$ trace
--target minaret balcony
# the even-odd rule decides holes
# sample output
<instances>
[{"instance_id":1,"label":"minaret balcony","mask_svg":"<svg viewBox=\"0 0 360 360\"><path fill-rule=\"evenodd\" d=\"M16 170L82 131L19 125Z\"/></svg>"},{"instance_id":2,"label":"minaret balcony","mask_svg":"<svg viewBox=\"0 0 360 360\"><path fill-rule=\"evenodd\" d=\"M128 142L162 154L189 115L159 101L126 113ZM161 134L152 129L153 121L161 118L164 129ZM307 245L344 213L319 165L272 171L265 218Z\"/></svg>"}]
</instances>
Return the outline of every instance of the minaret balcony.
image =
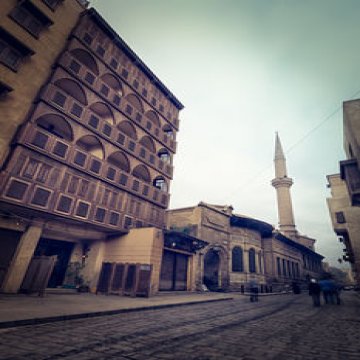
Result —
<instances>
[{"instance_id":1,"label":"minaret balcony","mask_svg":"<svg viewBox=\"0 0 360 360\"><path fill-rule=\"evenodd\" d=\"M273 187L277 188L284 187L290 188L293 184L293 180L291 178L287 177L283 177L281 178L277 178L273 179L271 183Z\"/></svg>"},{"instance_id":2,"label":"minaret balcony","mask_svg":"<svg viewBox=\"0 0 360 360\"><path fill-rule=\"evenodd\" d=\"M356 159L351 159L340 162L340 167L341 179L345 181L351 202L352 206L360 206L360 172L359 165Z\"/></svg>"}]
</instances>

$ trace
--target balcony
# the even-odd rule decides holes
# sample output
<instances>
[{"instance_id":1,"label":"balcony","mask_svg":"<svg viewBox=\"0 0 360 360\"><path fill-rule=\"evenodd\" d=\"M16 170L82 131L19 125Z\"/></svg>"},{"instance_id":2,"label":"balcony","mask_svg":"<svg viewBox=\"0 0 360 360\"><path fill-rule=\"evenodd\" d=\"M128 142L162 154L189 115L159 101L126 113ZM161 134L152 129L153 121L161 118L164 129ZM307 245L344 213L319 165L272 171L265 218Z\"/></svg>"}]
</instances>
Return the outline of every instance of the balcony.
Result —
<instances>
[{"instance_id":1,"label":"balcony","mask_svg":"<svg viewBox=\"0 0 360 360\"><path fill-rule=\"evenodd\" d=\"M13 153L6 169L0 173L0 200L28 209L30 217L32 211L43 211L47 217L61 217L88 223L112 231L124 232L128 227L127 223L129 217L125 204L132 200L125 195L119 188L109 185L83 173L70 169L65 165L25 148L17 147ZM135 225L138 223L159 226L163 226L164 215L154 219L150 218L146 206L142 206L142 211L131 217L132 221ZM138 191L143 193L145 186L149 197L162 199L162 194L156 189L152 189L130 176L126 179L133 184L137 183ZM164 209L158 208L159 213L164 214Z\"/></svg>"},{"instance_id":2,"label":"balcony","mask_svg":"<svg viewBox=\"0 0 360 360\"><path fill-rule=\"evenodd\" d=\"M154 156L148 149L141 150L139 145L122 132L115 126L102 119L94 112L77 101L53 84L49 83L44 89L41 95L42 98L72 118L86 126L106 140L137 157L139 159L171 179L173 174L173 166L169 164L165 164L163 160ZM164 134L168 141L173 141Z\"/></svg>"},{"instance_id":3,"label":"balcony","mask_svg":"<svg viewBox=\"0 0 360 360\"><path fill-rule=\"evenodd\" d=\"M159 128L158 128L144 116L133 108L121 94L110 87L87 68L75 59L69 52L65 52L58 61L65 69L71 72L74 76L78 78L84 83L91 87L93 91L94 91L112 105L118 110L125 114L141 127L164 145L168 147L172 152L176 153L176 142L167 136L161 136L164 132Z\"/></svg>"},{"instance_id":4,"label":"balcony","mask_svg":"<svg viewBox=\"0 0 360 360\"><path fill-rule=\"evenodd\" d=\"M30 148L66 165L77 169L101 180L111 184L117 188L131 192L149 201L154 203L163 208L167 208L169 200L169 194L161 191L150 184L140 180L130 174L125 172L87 152L76 146L45 131L30 123L27 124L19 136L17 141Z\"/></svg>"},{"instance_id":5,"label":"balcony","mask_svg":"<svg viewBox=\"0 0 360 360\"><path fill-rule=\"evenodd\" d=\"M169 115L165 116L162 108L162 104L157 100L156 104L151 102L151 97L148 92L147 85L141 89L139 85L135 86L138 82L131 72L129 72L126 68L121 66L118 61L113 58L113 52L102 48L97 39L90 36L85 28L81 26L77 26L73 34L83 41L91 52L101 58L109 67L113 71L124 81L132 86L137 89L137 93L147 102L160 113L167 122L175 126L176 130L178 130L179 124L179 118L173 118ZM99 53L99 49L101 49L104 51Z\"/></svg>"},{"instance_id":6,"label":"balcony","mask_svg":"<svg viewBox=\"0 0 360 360\"><path fill-rule=\"evenodd\" d=\"M346 183L350 199L352 206L360 206L360 172L357 161L356 159L351 159L349 160L341 161L340 164L341 179L345 181Z\"/></svg>"}]
</instances>

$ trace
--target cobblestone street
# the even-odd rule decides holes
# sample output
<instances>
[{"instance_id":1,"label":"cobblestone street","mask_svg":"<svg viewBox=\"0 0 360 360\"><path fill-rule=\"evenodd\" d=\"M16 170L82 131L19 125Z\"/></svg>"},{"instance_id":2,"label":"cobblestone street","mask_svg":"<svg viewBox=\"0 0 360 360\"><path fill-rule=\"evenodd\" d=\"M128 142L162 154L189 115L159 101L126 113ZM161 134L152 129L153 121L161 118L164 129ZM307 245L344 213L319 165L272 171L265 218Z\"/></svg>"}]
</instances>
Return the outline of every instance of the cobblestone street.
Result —
<instances>
[{"instance_id":1,"label":"cobblestone street","mask_svg":"<svg viewBox=\"0 0 360 360\"><path fill-rule=\"evenodd\" d=\"M225 359L328 359L360 359L360 298L355 292L344 292L342 296L343 302L342 306L330 305L312 308L311 299L306 295L291 295L262 297L258 303L250 303L248 298L235 295L235 300L175 307L164 309L141 311L116 315L14 328L0 330L0 359L75 359L79 360L84 359L184 359L188 360Z\"/></svg>"}]
</instances>

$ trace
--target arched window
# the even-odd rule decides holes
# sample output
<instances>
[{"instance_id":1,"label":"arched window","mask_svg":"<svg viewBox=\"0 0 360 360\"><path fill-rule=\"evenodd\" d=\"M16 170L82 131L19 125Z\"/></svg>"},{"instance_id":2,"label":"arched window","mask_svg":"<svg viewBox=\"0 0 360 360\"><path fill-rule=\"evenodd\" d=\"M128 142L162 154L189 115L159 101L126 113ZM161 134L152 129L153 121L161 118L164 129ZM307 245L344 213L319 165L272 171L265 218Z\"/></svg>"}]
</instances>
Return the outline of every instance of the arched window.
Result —
<instances>
[{"instance_id":1,"label":"arched window","mask_svg":"<svg viewBox=\"0 0 360 360\"><path fill-rule=\"evenodd\" d=\"M150 137L146 135L140 139L139 143L145 147L145 148L154 153L156 152L156 150L154 142Z\"/></svg>"},{"instance_id":2,"label":"arched window","mask_svg":"<svg viewBox=\"0 0 360 360\"><path fill-rule=\"evenodd\" d=\"M248 253L249 255L249 272L252 273L256 273L256 269L255 256L255 250L252 248L250 248Z\"/></svg>"},{"instance_id":3,"label":"arched window","mask_svg":"<svg viewBox=\"0 0 360 360\"><path fill-rule=\"evenodd\" d=\"M88 52L82 49L77 48L70 51L71 54L80 62L84 65L95 74L99 76L99 72L98 67L96 61L92 55Z\"/></svg>"},{"instance_id":4,"label":"arched window","mask_svg":"<svg viewBox=\"0 0 360 360\"><path fill-rule=\"evenodd\" d=\"M81 137L76 143L77 146L83 150L87 152L100 159L104 159L104 152L103 147L100 141L94 136L90 135L86 135L86 136Z\"/></svg>"},{"instance_id":5,"label":"arched window","mask_svg":"<svg viewBox=\"0 0 360 360\"><path fill-rule=\"evenodd\" d=\"M134 140L137 140L137 135L135 127L128 121L126 120L119 123L118 128L120 131Z\"/></svg>"},{"instance_id":6,"label":"arched window","mask_svg":"<svg viewBox=\"0 0 360 360\"><path fill-rule=\"evenodd\" d=\"M76 82L72 80L63 78L55 81L55 85L56 85L65 92L84 105L87 105L87 101L85 93L81 86Z\"/></svg>"},{"instance_id":7,"label":"arched window","mask_svg":"<svg viewBox=\"0 0 360 360\"><path fill-rule=\"evenodd\" d=\"M108 86L117 92L121 95L123 94L122 86L120 82L114 75L107 73L103 75L102 74L101 78Z\"/></svg>"},{"instance_id":8,"label":"arched window","mask_svg":"<svg viewBox=\"0 0 360 360\"><path fill-rule=\"evenodd\" d=\"M167 192L168 188L167 189L167 184L164 178L162 177L156 177L153 182L153 186L164 192Z\"/></svg>"},{"instance_id":9,"label":"arched window","mask_svg":"<svg viewBox=\"0 0 360 360\"><path fill-rule=\"evenodd\" d=\"M128 159L126 155L120 151L117 151L109 156L107 160L109 164L111 164L116 167L128 173L130 172L130 164Z\"/></svg>"},{"instance_id":10,"label":"arched window","mask_svg":"<svg viewBox=\"0 0 360 360\"><path fill-rule=\"evenodd\" d=\"M137 110L142 113L143 113L143 106L141 102L137 96L133 94L129 94L126 96L126 100Z\"/></svg>"},{"instance_id":11,"label":"arched window","mask_svg":"<svg viewBox=\"0 0 360 360\"><path fill-rule=\"evenodd\" d=\"M36 120L36 124L43 129L58 137L71 142L73 139L73 133L71 125L66 121L63 117L56 114L45 114L40 117Z\"/></svg>"},{"instance_id":12,"label":"arched window","mask_svg":"<svg viewBox=\"0 0 360 360\"><path fill-rule=\"evenodd\" d=\"M142 165L137 165L133 170L132 175L135 177L148 183L150 183L151 180L149 171L146 166Z\"/></svg>"},{"instance_id":13,"label":"arched window","mask_svg":"<svg viewBox=\"0 0 360 360\"><path fill-rule=\"evenodd\" d=\"M258 260L259 272L261 273L263 272L262 267L263 263L262 265L262 255L261 250L258 254Z\"/></svg>"},{"instance_id":14,"label":"arched window","mask_svg":"<svg viewBox=\"0 0 360 360\"><path fill-rule=\"evenodd\" d=\"M169 126L171 125L166 124L163 128L164 133L171 139L174 139L175 138L174 133L171 127Z\"/></svg>"},{"instance_id":15,"label":"arched window","mask_svg":"<svg viewBox=\"0 0 360 360\"><path fill-rule=\"evenodd\" d=\"M158 153L158 157L163 161L167 163L170 163L171 161L171 157L169 153L166 149L161 149Z\"/></svg>"},{"instance_id":16,"label":"arched window","mask_svg":"<svg viewBox=\"0 0 360 360\"><path fill-rule=\"evenodd\" d=\"M151 110L147 112L146 115L152 122L155 126L160 127L160 121L158 115L152 110Z\"/></svg>"},{"instance_id":17,"label":"arched window","mask_svg":"<svg viewBox=\"0 0 360 360\"><path fill-rule=\"evenodd\" d=\"M237 247L239 246L232 248L232 271L235 272L243 272L243 253L241 247Z\"/></svg>"},{"instance_id":18,"label":"arched window","mask_svg":"<svg viewBox=\"0 0 360 360\"><path fill-rule=\"evenodd\" d=\"M100 102L96 102L96 103L91 104L90 109L101 118L112 125L114 125L115 122L113 114L109 106L104 103Z\"/></svg>"}]
</instances>

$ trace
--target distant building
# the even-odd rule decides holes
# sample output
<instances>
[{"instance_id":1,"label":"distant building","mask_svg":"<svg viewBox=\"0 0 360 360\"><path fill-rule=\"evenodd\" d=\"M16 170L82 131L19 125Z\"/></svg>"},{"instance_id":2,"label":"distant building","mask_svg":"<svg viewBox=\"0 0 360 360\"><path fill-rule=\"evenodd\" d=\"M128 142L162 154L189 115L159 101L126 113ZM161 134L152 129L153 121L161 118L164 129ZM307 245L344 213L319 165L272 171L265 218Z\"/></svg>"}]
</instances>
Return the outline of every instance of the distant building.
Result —
<instances>
[{"instance_id":1,"label":"distant building","mask_svg":"<svg viewBox=\"0 0 360 360\"><path fill-rule=\"evenodd\" d=\"M305 283L312 277L319 278L322 272L322 256L314 251L315 240L306 236L300 235L296 229L292 208L291 196L289 189L293 182L287 175L285 160L280 141L277 134L275 149L275 173L276 177L272 182L278 193L279 230L274 229L272 225L256 219L233 213L233 208L229 206L212 205L201 202L196 206L185 208L168 210L167 226L177 232L184 232L209 244L196 255L196 264L192 272L194 288L200 287L203 283L212 289L247 291L251 282L256 282L261 292L281 290L295 283Z\"/></svg>"},{"instance_id":2,"label":"distant building","mask_svg":"<svg viewBox=\"0 0 360 360\"><path fill-rule=\"evenodd\" d=\"M167 88L94 9L86 10L80 1L59 1L39 0L13 1L1 1L0 53L1 85L0 113L1 117L0 153L2 163L0 177L0 291L11 293L24 289L43 275L35 263L45 257L57 257L48 283L49 287L73 286L75 279L81 275L82 281L95 291L100 276L103 288L108 264L121 264L115 268L111 267L117 282L124 280L129 288L136 281L142 281L140 271L151 268L151 293L158 290L164 241L165 212L169 202L169 187L173 174L173 157L176 150L176 135L179 124L179 111L184 107ZM191 255L198 247L185 245ZM129 274L122 278L121 271Z\"/></svg>"},{"instance_id":3,"label":"distant building","mask_svg":"<svg viewBox=\"0 0 360 360\"><path fill-rule=\"evenodd\" d=\"M328 185L331 190L331 197L327 201L333 227L339 239L344 245L344 254L341 256L340 261L350 262L354 275L355 280L360 286L360 125L360 112L359 107L360 103L360 99L344 102L343 107L344 147L347 159L340 162L340 174L327 175Z\"/></svg>"}]
</instances>

